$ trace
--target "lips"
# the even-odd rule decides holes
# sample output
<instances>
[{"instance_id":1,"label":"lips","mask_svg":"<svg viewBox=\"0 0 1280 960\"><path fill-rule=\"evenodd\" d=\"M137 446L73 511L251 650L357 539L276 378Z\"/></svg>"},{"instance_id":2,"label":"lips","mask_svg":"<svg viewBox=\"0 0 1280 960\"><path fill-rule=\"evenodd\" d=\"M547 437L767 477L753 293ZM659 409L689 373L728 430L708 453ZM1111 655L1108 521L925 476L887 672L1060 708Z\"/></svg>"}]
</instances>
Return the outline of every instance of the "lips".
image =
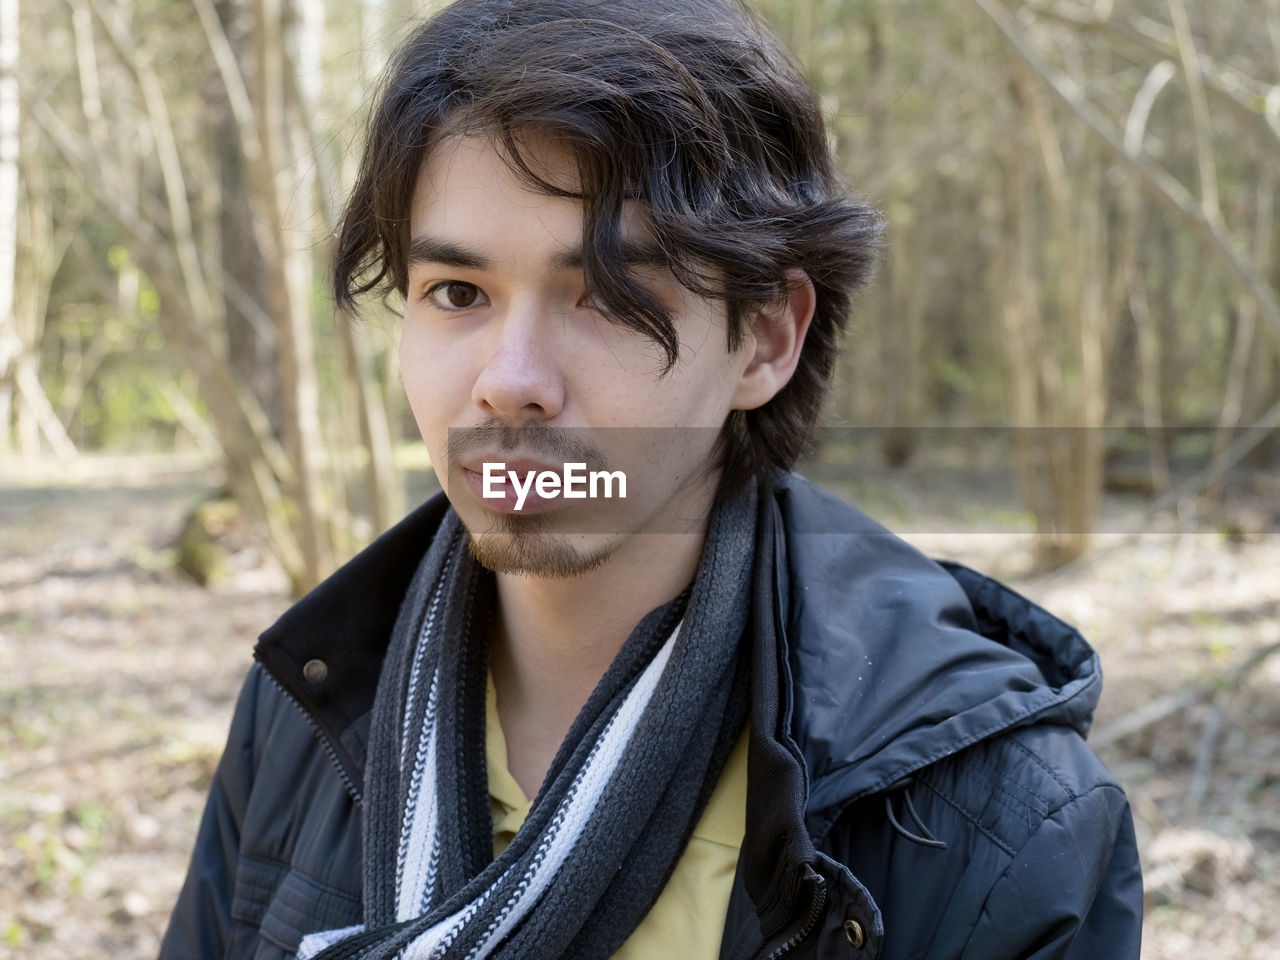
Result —
<instances>
[{"instance_id":1,"label":"lips","mask_svg":"<svg viewBox=\"0 0 1280 960\"><path fill-rule=\"evenodd\" d=\"M564 464L553 465L547 462L526 457L511 459L500 453L490 453L482 455L467 457L458 463L468 487L476 500L488 509L502 513L517 513L517 504L520 503L519 514L529 514L563 505L560 497L545 499L537 495L536 484L531 482L522 503L510 478L510 472L514 471L523 485L528 480L530 472L538 475L544 472L562 473ZM495 486L503 494L499 497L485 497L483 470L486 463L503 464L500 474L504 482Z\"/></svg>"}]
</instances>

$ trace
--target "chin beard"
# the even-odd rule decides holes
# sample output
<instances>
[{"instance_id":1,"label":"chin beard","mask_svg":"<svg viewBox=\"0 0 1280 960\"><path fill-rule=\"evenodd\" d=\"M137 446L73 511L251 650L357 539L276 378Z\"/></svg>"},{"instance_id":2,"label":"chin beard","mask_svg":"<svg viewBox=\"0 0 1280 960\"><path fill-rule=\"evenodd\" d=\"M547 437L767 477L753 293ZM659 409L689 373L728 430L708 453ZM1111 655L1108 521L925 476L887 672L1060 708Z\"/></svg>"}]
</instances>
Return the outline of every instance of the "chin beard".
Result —
<instances>
[{"instance_id":1,"label":"chin beard","mask_svg":"<svg viewBox=\"0 0 1280 960\"><path fill-rule=\"evenodd\" d=\"M581 576L601 566L617 548L617 544L607 544L593 552L577 548L566 535L545 532L539 528L547 526L540 517L518 517L506 516L488 530L477 533L467 530L468 549L471 556L483 566L494 572L549 578L571 578Z\"/></svg>"}]
</instances>

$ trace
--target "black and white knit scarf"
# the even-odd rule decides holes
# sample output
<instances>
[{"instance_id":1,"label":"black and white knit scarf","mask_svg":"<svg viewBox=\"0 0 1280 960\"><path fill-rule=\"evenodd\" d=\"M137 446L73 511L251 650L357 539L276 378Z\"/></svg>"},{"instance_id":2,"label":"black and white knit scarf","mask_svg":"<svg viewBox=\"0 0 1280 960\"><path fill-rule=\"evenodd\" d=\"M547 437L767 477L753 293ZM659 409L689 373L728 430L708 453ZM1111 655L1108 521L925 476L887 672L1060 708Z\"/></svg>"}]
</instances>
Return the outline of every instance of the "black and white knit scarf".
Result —
<instances>
[{"instance_id":1,"label":"black and white knit scarf","mask_svg":"<svg viewBox=\"0 0 1280 960\"><path fill-rule=\"evenodd\" d=\"M605 958L615 952L650 910L677 863L749 715L749 668L742 644L749 610L757 498L754 486L741 496L721 498L713 511L696 581L683 595L647 615L629 637L565 736L524 824L501 855L494 860L485 750L488 619L493 605L494 578L469 556L461 523L451 509L416 575L399 616L377 690L370 737L364 828L364 924L304 937L297 956L322 960Z\"/></svg>"}]
</instances>

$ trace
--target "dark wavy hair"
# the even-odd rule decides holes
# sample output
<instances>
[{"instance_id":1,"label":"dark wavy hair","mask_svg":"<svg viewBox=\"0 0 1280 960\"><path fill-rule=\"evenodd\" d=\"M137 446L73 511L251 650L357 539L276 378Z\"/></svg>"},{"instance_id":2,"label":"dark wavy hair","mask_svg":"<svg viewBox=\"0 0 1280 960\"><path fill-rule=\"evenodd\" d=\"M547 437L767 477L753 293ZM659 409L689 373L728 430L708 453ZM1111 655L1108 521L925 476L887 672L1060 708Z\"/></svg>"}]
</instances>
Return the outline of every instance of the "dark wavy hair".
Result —
<instances>
[{"instance_id":1,"label":"dark wavy hair","mask_svg":"<svg viewBox=\"0 0 1280 960\"><path fill-rule=\"evenodd\" d=\"M520 179L551 195L580 198L584 208L584 275L589 290L613 320L651 337L665 354L668 372L678 358L679 338L673 318L629 273L620 233L624 201L639 201L661 255L677 280L691 291L726 304L728 350L738 347L750 309L785 297L788 269L804 270L816 287L817 305L796 371L787 385L760 409L731 412L722 433L719 454L723 486L788 470L809 447L855 291L869 282L882 233L882 219L873 209L851 200L835 171L816 97L778 43L745 7L733 0L459 0L413 30L389 63L369 122L365 151L337 236L332 286L338 307L354 313L358 296L373 291L407 293L410 210L416 182L429 152L446 136L480 132L492 138ZM549 137L576 158L579 181L573 194L539 176L522 150L522 136Z\"/></svg>"}]
</instances>

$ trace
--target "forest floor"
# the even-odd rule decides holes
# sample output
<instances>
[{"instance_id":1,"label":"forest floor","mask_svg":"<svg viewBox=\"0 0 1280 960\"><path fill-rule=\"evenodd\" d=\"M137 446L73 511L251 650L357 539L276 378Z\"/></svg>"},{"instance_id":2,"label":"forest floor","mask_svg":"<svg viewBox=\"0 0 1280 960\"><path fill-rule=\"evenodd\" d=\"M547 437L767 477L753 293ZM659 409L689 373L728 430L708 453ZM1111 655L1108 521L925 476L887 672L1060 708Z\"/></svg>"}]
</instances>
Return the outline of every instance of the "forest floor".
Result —
<instances>
[{"instance_id":1,"label":"forest floor","mask_svg":"<svg viewBox=\"0 0 1280 960\"><path fill-rule=\"evenodd\" d=\"M0 476L0 955L33 960L132 960L153 957L182 878L202 806L254 639L287 605L285 578L252 540L240 539L229 576L209 589L194 585L173 568L174 544L185 515L210 489L206 474L157 470L152 463L147 477L111 470L73 484ZM875 478L862 506L929 552L988 570L1082 629L1102 656L1107 685L1092 733L1099 753L1124 783L1133 801L1147 887L1144 956L1150 960L1274 960L1280 953L1280 654L1239 673L1233 669L1280 639L1280 532L1231 537L1213 531L1101 536L1092 559L1055 577L1031 577L1026 520L1007 510L976 524L954 511L955 497L925 491L922 470ZM1181 695L1181 707L1123 737L1116 734L1144 708ZM1105 510L1118 517L1133 503L1109 498Z\"/></svg>"}]
</instances>

